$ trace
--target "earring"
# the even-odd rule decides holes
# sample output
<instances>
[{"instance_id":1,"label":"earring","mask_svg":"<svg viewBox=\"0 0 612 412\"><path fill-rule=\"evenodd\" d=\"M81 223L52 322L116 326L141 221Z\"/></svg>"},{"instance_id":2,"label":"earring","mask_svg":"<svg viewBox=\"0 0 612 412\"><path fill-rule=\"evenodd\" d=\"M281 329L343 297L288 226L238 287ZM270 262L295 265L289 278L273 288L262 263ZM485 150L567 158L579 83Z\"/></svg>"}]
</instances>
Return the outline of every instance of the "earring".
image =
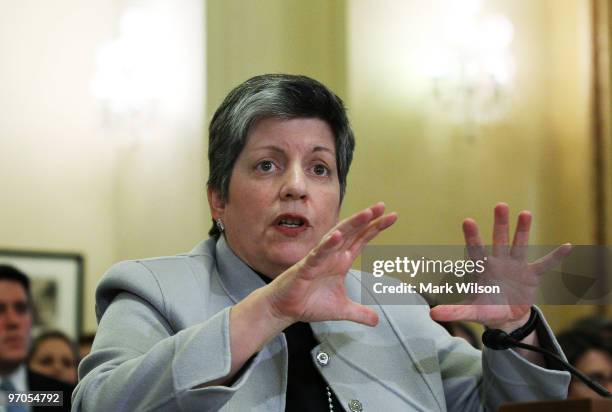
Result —
<instances>
[{"instance_id":1,"label":"earring","mask_svg":"<svg viewBox=\"0 0 612 412\"><path fill-rule=\"evenodd\" d=\"M222 218L216 218L215 221L217 228L220 231L218 232L223 232L224 230L224 225L221 219Z\"/></svg>"}]
</instances>

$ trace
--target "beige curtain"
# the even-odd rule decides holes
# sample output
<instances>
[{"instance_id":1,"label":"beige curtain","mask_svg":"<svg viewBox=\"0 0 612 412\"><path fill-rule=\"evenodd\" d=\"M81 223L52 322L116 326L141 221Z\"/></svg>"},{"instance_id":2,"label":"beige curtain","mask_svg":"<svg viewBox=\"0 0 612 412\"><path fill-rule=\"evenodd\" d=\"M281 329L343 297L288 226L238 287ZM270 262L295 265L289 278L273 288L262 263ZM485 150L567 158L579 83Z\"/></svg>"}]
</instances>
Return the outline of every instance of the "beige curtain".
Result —
<instances>
[{"instance_id":1,"label":"beige curtain","mask_svg":"<svg viewBox=\"0 0 612 412\"><path fill-rule=\"evenodd\" d=\"M612 0L592 0L593 35L593 117L594 161L595 177L594 186L596 215L595 240L600 245L612 245L612 125L611 121L612 105L612 67L611 63L612 47ZM600 313L612 314L612 307L601 308ZM611 268L607 267L605 273L610 273Z\"/></svg>"}]
</instances>

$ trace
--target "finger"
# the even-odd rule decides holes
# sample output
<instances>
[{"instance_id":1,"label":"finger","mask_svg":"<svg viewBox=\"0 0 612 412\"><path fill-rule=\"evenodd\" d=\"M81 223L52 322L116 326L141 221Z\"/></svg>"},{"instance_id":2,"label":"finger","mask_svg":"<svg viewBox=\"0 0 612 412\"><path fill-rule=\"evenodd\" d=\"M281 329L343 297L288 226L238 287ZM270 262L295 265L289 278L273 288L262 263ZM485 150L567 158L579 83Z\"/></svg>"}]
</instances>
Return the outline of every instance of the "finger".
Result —
<instances>
[{"instance_id":1,"label":"finger","mask_svg":"<svg viewBox=\"0 0 612 412\"><path fill-rule=\"evenodd\" d=\"M503 203L498 203L494 210L493 242L493 256L504 256L508 253L509 232L509 209L507 204Z\"/></svg>"},{"instance_id":2,"label":"finger","mask_svg":"<svg viewBox=\"0 0 612 412\"><path fill-rule=\"evenodd\" d=\"M305 279L310 279L316 276L317 270L315 270L330 254L336 251L342 246L352 239L352 233L361 228L368 223L373 216L380 216L384 211L385 207L384 203L380 202L371 207L360 212L346 219L327 234L325 238L307 256L304 262L304 270L302 276ZM345 230L344 234L341 229Z\"/></svg>"},{"instance_id":3,"label":"finger","mask_svg":"<svg viewBox=\"0 0 612 412\"><path fill-rule=\"evenodd\" d=\"M370 209L373 214L373 219L375 219L383 215L383 214L385 210L386 206L384 202L379 202L370 207Z\"/></svg>"},{"instance_id":4,"label":"finger","mask_svg":"<svg viewBox=\"0 0 612 412\"><path fill-rule=\"evenodd\" d=\"M350 301L343 305L341 313L338 315L341 317L337 320L346 320L362 324L369 326L376 326L379 320L378 314L371 308L365 306L352 301Z\"/></svg>"},{"instance_id":5,"label":"finger","mask_svg":"<svg viewBox=\"0 0 612 412\"><path fill-rule=\"evenodd\" d=\"M534 271L538 276L543 274L559 264L565 257L569 255L572 249L571 244L567 243L560 246L545 256L537 260L530 265Z\"/></svg>"},{"instance_id":6,"label":"finger","mask_svg":"<svg viewBox=\"0 0 612 412\"><path fill-rule=\"evenodd\" d=\"M367 208L347 218L342 221L333 229L339 231L345 238L349 235L354 231L364 226L371 220L372 216L372 212L370 208Z\"/></svg>"},{"instance_id":7,"label":"finger","mask_svg":"<svg viewBox=\"0 0 612 412\"><path fill-rule=\"evenodd\" d=\"M351 230L346 232L344 235L344 242L342 247L349 249L359 235L376 220L381 217L384 213L385 207L384 203L380 202L367 209L371 211L370 220L358 226L354 226Z\"/></svg>"},{"instance_id":8,"label":"finger","mask_svg":"<svg viewBox=\"0 0 612 412\"><path fill-rule=\"evenodd\" d=\"M474 260L482 260L486 256L486 252L484 247L482 241L477 223L471 218L467 218L463 221L463 225L462 225L464 237L468 252L469 257Z\"/></svg>"},{"instance_id":9,"label":"finger","mask_svg":"<svg viewBox=\"0 0 612 412\"><path fill-rule=\"evenodd\" d=\"M510 253L512 257L522 260L525 260L527 257L527 248L529 241L529 237L532 219L532 214L528 211L521 211L517 219L517 224L515 234L513 240L513 244Z\"/></svg>"},{"instance_id":10,"label":"finger","mask_svg":"<svg viewBox=\"0 0 612 412\"><path fill-rule=\"evenodd\" d=\"M381 232L393 225L398 220L398 215L394 212L381 217L370 223L366 229L361 233L349 248L350 253L354 256L358 256L366 245Z\"/></svg>"},{"instance_id":11,"label":"finger","mask_svg":"<svg viewBox=\"0 0 612 412\"><path fill-rule=\"evenodd\" d=\"M478 322L479 320L477 306L473 305L440 305L430 309L430 315L433 320L445 322L456 321L471 321Z\"/></svg>"},{"instance_id":12,"label":"finger","mask_svg":"<svg viewBox=\"0 0 612 412\"><path fill-rule=\"evenodd\" d=\"M345 241L351 238L354 234L356 232L363 228L371 221L377 218L383 214L385 209L385 206L383 202L379 202L371 207L365 209L340 222L335 229L341 232Z\"/></svg>"},{"instance_id":13,"label":"finger","mask_svg":"<svg viewBox=\"0 0 612 412\"><path fill-rule=\"evenodd\" d=\"M304 260L304 271L302 271L302 277L306 279L312 278L319 272L315 270L332 252L336 251L343 242L343 236L338 230L334 230L326 235L326 236L317 247L316 247L308 254Z\"/></svg>"}]
</instances>

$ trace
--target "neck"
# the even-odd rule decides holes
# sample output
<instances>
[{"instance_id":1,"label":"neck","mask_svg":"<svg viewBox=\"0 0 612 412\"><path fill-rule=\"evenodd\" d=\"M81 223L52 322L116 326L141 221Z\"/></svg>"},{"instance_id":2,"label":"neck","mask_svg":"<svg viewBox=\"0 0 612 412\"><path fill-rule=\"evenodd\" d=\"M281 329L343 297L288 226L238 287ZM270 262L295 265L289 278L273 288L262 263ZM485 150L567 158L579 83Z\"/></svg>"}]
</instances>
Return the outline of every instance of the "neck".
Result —
<instances>
[{"instance_id":1,"label":"neck","mask_svg":"<svg viewBox=\"0 0 612 412\"><path fill-rule=\"evenodd\" d=\"M269 277L252 268L251 269L267 284L269 284L272 280L273 279Z\"/></svg>"},{"instance_id":2,"label":"neck","mask_svg":"<svg viewBox=\"0 0 612 412\"><path fill-rule=\"evenodd\" d=\"M292 266L293 265L282 265L270 262L253 260L249 259L247 255L243 255L237 251L237 249L232 246L232 241L228 238L227 234L223 234L226 243L229 248L237 258L247 265L252 270L268 279L273 280Z\"/></svg>"}]
</instances>

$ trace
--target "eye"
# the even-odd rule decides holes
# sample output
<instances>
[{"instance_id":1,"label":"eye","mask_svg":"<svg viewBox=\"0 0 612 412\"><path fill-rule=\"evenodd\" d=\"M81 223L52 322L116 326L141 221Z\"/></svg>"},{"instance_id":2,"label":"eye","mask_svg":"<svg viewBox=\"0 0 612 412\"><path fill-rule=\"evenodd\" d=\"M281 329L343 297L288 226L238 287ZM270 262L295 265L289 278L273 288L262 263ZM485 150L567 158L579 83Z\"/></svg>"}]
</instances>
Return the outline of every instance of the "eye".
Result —
<instances>
[{"instance_id":1,"label":"eye","mask_svg":"<svg viewBox=\"0 0 612 412\"><path fill-rule=\"evenodd\" d=\"M605 375L603 373L595 372L593 373L588 375L589 378L601 384L605 384L606 379L607 380Z\"/></svg>"},{"instance_id":2,"label":"eye","mask_svg":"<svg viewBox=\"0 0 612 412\"><path fill-rule=\"evenodd\" d=\"M272 161L268 160L266 160L259 162L256 166L256 170L264 173L268 173L274 170L275 170L276 166L275 165Z\"/></svg>"},{"instance_id":3,"label":"eye","mask_svg":"<svg viewBox=\"0 0 612 412\"><path fill-rule=\"evenodd\" d=\"M65 368L71 368L73 363L72 360L64 357L63 359L62 357L62 366Z\"/></svg>"},{"instance_id":4,"label":"eye","mask_svg":"<svg viewBox=\"0 0 612 412\"><path fill-rule=\"evenodd\" d=\"M44 366L51 366L54 362L54 360L49 356L45 356L39 360L39 363Z\"/></svg>"},{"instance_id":5,"label":"eye","mask_svg":"<svg viewBox=\"0 0 612 412\"><path fill-rule=\"evenodd\" d=\"M312 172L317 176L328 176L330 173L329 168L322 164L317 164L312 168Z\"/></svg>"},{"instance_id":6,"label":"eye","mask_svg":"<svg viewBox=\"0 0 612 412\"><path fill-rule=\"evenodd\" d=\"M14 304L14 309L18 314L22 315L26 314L29 310L29 306L28 305L26 302L18 302Z\"/></svg>"}]
</instances>

